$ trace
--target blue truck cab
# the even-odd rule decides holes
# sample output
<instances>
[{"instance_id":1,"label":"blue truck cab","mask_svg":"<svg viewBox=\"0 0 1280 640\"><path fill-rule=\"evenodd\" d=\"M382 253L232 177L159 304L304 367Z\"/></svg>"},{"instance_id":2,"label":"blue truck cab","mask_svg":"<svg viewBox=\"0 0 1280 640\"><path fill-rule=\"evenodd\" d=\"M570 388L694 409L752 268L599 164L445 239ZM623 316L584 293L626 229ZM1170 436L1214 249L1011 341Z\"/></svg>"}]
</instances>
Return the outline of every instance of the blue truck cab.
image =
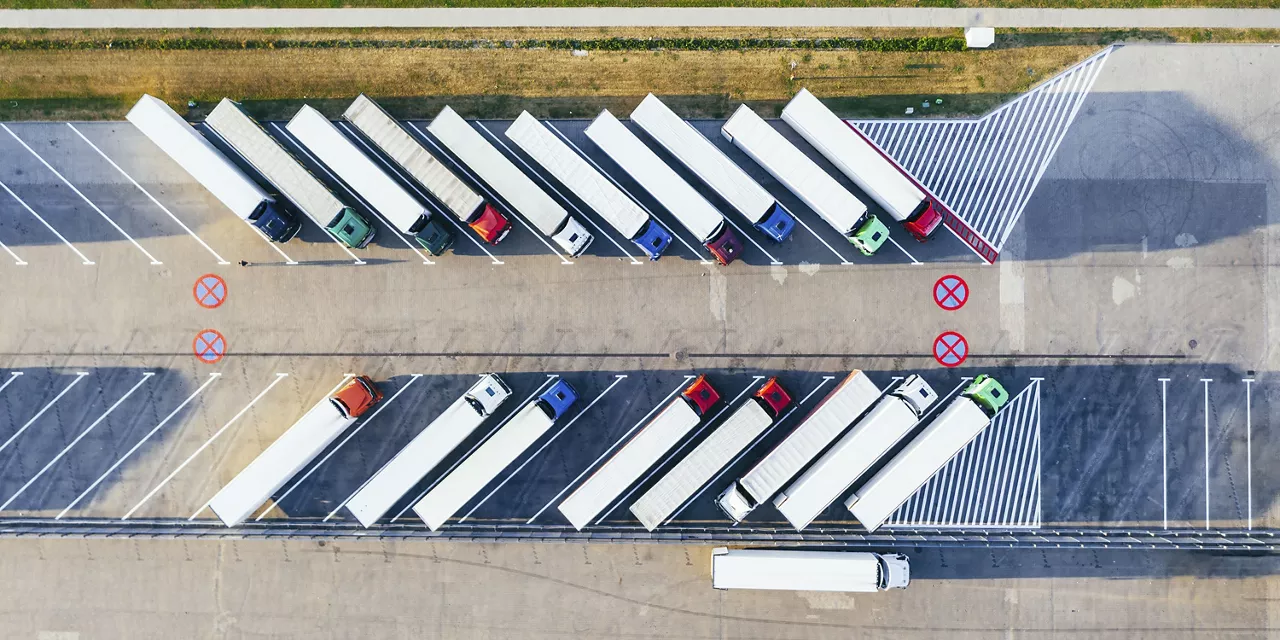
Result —
<instances>
[{"instance_id":1,"label":"blue truck cab","mask_svg":"<svg viewBox=\"0 0 1280 640\"><path fill-rule=\"evenodd\" d=\"M644 251L651 261L658 260L674 238L660 225L651 217L642 230L632 241Z\"/></svg>"},{"instance_id":2,"label":"blue truck cab","mask_svg":"<svg viewBox=\"0 0 1280 640\"><path fill-rule=\"evenodd\" d=\"M284 206L280 200L264 199L247 219L269 239L274 242L283 243L293 238L298 232L301 226L301 222L298 215Z\"/></svg>"},{"instance_id":3,"label":"blue truck cab","mask_svg":"<svg viewBox=\"0 0 1280 640\"><path fill-rule=\"evenodd\" d=\"M780 243L786 240L791 234L796 224L795 218L780 204L775 202L766 215L758 222L753 225L775 242Z\"/></svg>"},{"instance_id":4,"label":"blue truck cab","mask_svg":"<svg viewBox=\"0 0 1280 640\"><path fill-rule=\"evenodd\" d=\"M556 381L550 388L539 396L538 402L546 413L554 420L559 419L574 403L579 397L571 385L561 379Z\"/></svg>"}]
</instances>

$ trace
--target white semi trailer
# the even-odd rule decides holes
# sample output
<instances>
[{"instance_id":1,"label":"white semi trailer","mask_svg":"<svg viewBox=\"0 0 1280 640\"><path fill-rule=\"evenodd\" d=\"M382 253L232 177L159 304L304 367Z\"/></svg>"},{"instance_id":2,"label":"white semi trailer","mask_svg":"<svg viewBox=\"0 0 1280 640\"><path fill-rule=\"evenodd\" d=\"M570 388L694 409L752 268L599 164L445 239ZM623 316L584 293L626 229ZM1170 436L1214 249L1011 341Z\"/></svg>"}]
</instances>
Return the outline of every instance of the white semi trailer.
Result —
<instances>
[{"instance_id":1,"label":"white semi trailer","mask_svg":"<svg viewBox=\"0 0 1280 640\"><path fill-rule=\"evenodd\" d=\"M734 261L742 252L742 244L719 211L676 173L611 113L605 109L586 129L584 134L668 211L713 254L719 263L726 265Z\"/></svg>"},{"instance_id":2,"label":"white semi trailer","mask_svg":"<svg viewBox=\"0 0 1280 640\"><path fill-rule=\"evenodd\" d=\"M653 94L648 94L631 114L631 120L635 123L757 228L776 242L783 242L792 232L796 223L789 212L770 194L691 125L672 111Z\"/></svg>"},{"instance_id":3,"label":"white semi trailer","mask_svg":"<svg viewBox=\"0 0 1280 640\"><path fill-rule=\"evenodd\" d=\"M1008 400L1007 392L995 379L985 375L980 375L917 436L847 500L845 505L859 522L869 531L874 531L936 473L989 425L992 418Z\"/></svg>"},{"instance_id":4,"label":"white semi trailer","mask_svg":"<svg viewBox=\"0 0 1280 640\"><path fill-rule=\"evenodd\" d=\"M580 222L573 217L458 114L446 106L428 126L428 130L455 156L513 208L527 219L543 234L549 237L571 256L582 255L594 238Z\"/></svg>"},{"instance_id":5,"label":"white semi trailer","mask_svg":"<svg viewBox=\"0 0 1280 640\"><path fill-rule=\"evenodd\" d=\"M715 548L712 557L712 579L714 588L807 591L872 592L906 588L910 578L909 561L905 555L855 552L743 549Z\"/></svg>"},{"instance_id":6,"label":"white semi trailer","mask_svg":"<svg viewBox=\"0 0 1280 640\"><path fill-rule=\"evenodd\" d=\"M326 166L398 230L413 237L424 248L434 255L440 255L454 243L454 233L450 226L434 218L430 209L394 180L365 154L324 115L308 105L304 105L286 125L286 129Z\"/></svg>"},{"instance_id":7,"label":"white semi trailer","mask_svg":"<svg viewBox=\"0 0 1280 640\"><path fill-rule=\"evenodd\" d=\"M873 255L888 238L888 230L875 216L870 214L864 204L749 107L742 105L722 127L722 134L784 185L833 228L865 255Z\"/></svg>"},{"instance_id":8,"label":"white semi trailer","mask_svg":"<svg viewBox=\"0 0 1280 640\"><path fill-rule=\"evenodd\" d=\"M790 433L743 476L723 491L717 501L720 508L736 522L742 521L749 513L776 493L792 478L798 474L880 397L880 390L862 371L854 370Z\"/></svg>"},{"instance_id":9,"label":"white semi trailer","mask_svg":"<svg viewBox=\"0 0 1280 640\"><path fill-rule=\"evenodd\" d=\"M295 236L301 225L296 213L286 202L278 201L247 176L204 137L164 102L150 95L144 94L128 113L125 118L240 218L256 228L272 241L284 243Z\"/></svg>"},{"instance_id":10,"label":"white semi trailer","mask_svg":"<svg viewBox=\"0 0 1280 640\"><path fill-rule=\"evenodd\" d=\"M461 397L456 400L439 416L429 424L364 484L347 503L348 510L366 527L372 526L470 434L510 396L510 390L500 378L493 374L486 374Z\"/></svg>"},{"instance_id":11,"label":"white semi trailer","mask_svg":"<svg viewBox=\"0 0 1280 640\"><path fill-rule=\"evenodd\" d=\"M524 111L504 133L515 144L620 233L641 248L651 260L657 260L672 240L671 236L641 207L529 113Z\"/></svg>"},{"instance_id":12,"label":"white semi trailer","mask_svg":"<svg viewBox=\"0 0 1280 640\"><path fill-rule=\"evenodd\" d=\"M773 504L796 530L802 530L839 498L864 474L907 435L927 409L937 401L937 394L921 377L912 374L879 400L877 404L807 470L774 498Z\"/></svg>"},{"instance_id":13,"label":"white semi trailer","mask_svg":"<svg viewBox=\"0 0 1280 640\"><path fill-rule=\"evenodd\" d=\"M940 227L943 220L938 203L931 198L895 163L857 129L837 116L806 89L801 89L782 111L781 118L906 229L917 241L926 242Z\"/></svg>"}]
</instances>

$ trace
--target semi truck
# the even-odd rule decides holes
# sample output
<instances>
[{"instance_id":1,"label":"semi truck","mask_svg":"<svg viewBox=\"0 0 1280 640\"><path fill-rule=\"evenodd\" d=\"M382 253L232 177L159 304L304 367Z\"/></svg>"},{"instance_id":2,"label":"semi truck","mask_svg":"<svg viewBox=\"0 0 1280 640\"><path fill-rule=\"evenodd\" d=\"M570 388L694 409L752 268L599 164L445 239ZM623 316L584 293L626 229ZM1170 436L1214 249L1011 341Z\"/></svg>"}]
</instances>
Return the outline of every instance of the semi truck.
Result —
<instances>
[{"instance_id":1,"label":"semi truck","mask_svg":"<svg viewBox=\"0 0 1280 640\"><path fill-rule=\"evenodd\" d=\"M443 413L430 423L391 459L385 464L351 497L346 506L364 527L372 526L468 436L510 396L511 391L502 380L493 374L485 374L462 396L453 402Z\"/></svg>"},{"instance_id":2,"label":"semi truck","mask_svg":"<svg viewBox=\"0 0 1280 640\"><path fill-rule=\"evenodd\" d=\"M806 89L801 89L782 111L781 118L906 229L917 241L925 242L937 232L943 221L939 203L925 193L922 188L880 149L855 127L837 116Z\"/></svg>"},{"instance_id":3,"label":"semi truck","mask_svg":"<svg viewBox=\"0 0 1280 640\"><path fill-rule=\"evenodd\" d=\"M523 215L544 235L550 238L572 257L582 255L594 238L581 223L572 216L458 114L446 106L428 126L428 130L456 157L507 202L513 210Z\"/></svg>"},{"instance_id":4,"label":"semi truck","mask_svg":"<svg viewBox=\"0 0 1280 640\"><path fill-rule=\"evenodd\" d=\"M775 242L782 242L790 236L796 223L792 215L770 194L691 125L672 111L651 92L630 115L632 121L749 221L754 226Z\"/></svg>"},{"instance_id":5,"label":"semi truck","mask_svg":"<svg viewBox=\"0 0 1280 640\"><path fill-rule=\"evenodd\" d=\"M736 522L740 522L756 507L769 499L825 449L877 400L882 392L861 370L854 370L804 418L802 422L744 475L735 481L718 496L717 505Z\"/></svg>"},{"instance_id":6,"label":"semi truck","mask_svg":"<svg viewBox=\"0 0 1280 640\"><path fill-rule=\"evenodd\" d=\"M991 420L1008 400L1008 393L995 379L985 375L978 375L957 398L953 401L895 456L845 502L845 506L868 531L874 531L936 473L989 425Z\"/></svg>"},{"instance_id":7,"label":"semi truck","mask_svg":"<svg viewBox=\"0 0 1280 640\"><path fill-rule=\"evenodd\" d=\"M320 401L263 451L213 497L208 506L227 527L238 526L361 416L384 397L370 378L357 375L336 392Z\"/></svg>"},{"instance_id":8,"label":"semi truck","mask_svg":"<svg viewBox=\"0 0 1280 640\"><path fill-rule=\"evenodd\" d=\"M809 207L864 255L873 255L888 238L888 229L875 216L870 214L865 205L811 159L747 106L743 104L721 128L723 136L749 156Z\"/></svg>"},{"instance_id":9,"label":"semi truck","mask_svg":"<svg viewBox=\"0 0 1280 640\"><path fill-rule=\"evenodd\" d=\"M578 397L576 392L565 380L558 380L547 390L523 407L505 424L429 491L412 508L433 532L439 529L459 510L536 441L571 407Z\"/></svg>"},{"instance_id":10,"label":"semi truck","mask_svg":"<svg viewBox=\"0 0 1280 640\"><path fill-rule=\"evenodd\" d=\"M611 505L625 490L638 481L643 473L658 463L660 457L674 446L693 429L719 400L720 396L703 375L697 378L645 425L639 432L611 457L557 507L577 530L583 529L594 518Z\"/></svg>"},{"instance_id":11,"label":"semi truck","mask_svg":"<svg viewBox=\"0 0 1280 640\"><path fill-rule=\"evenodd\" d=\"M748 549L728 549L723 547L714 549L712 555L712 582L715 589L744 589L855 592L875 592L907 588L910 578L909 561L905 555L863 552Z\"/></svg>"},{"instance_id":12,"label":"semi truck","mask_svg":"<svg viewBox=\"0 0 1280 640\"><path fill-rule=\"evenodd\" d=\"M720 264L728 265L740 255L743 249L741 242L718 210L668 166L650 149L606 109L585 130L586 135L607 155L668 211L709 250Z\"/></svg>"},{"instance_id":13,"label":"semi truck","mask_svg":"<svg viewBox=\"0 0 1280 640\"><path fill-rule=\"evenodd\" d=\"M672 240L671 235L634 201L529 113L524 111L504 133L518 147L624 236L640 247L651 260L658 260Z\"/></svg>"},{"instance_id":14,"label":"semi truck","mask_svg":"<svg viewBox=\"0 0 1280 640\"><path fill-rule=\"evenodd\" d=\"M283 243L294 237L301 226L298 215L286 202L278 201L247 176L193 127L164 102L145 93L126 115L126 119L236 215L257 229L271 241Z\"/></svg>"},{"instance_id":15,"label":"semi truck","mask_svg":"<svg viewBox=\"0 0 1280 640\"><path fill-rule=\"evenodd\" d=\"M224 98L207 116L205 123L299 209L308 217L344 244L352 248L364 248L374 237L375 230L368 220L353 209L346 206L256 122L246 114L231 100Z\"/></svg>"},{"instance_id":16,"label":"semi truck","mask_svg":"<svg viewBox=\"0 0 1280 640\"><path fill-rule=\"evenodd\" d=\"M413 237L421 246L434 255L440 255L452 245L455 239L453 229L447 224L433 217L432 211L394 180L365 154L324 115L308 105L304 105L286 125L286 129L317 158L398 230Z\"/></svg>"},{"instance_id":17,"label":"semi truck","mask_svg":"<svg viewBox=\"0 0 1280 640\"><path fill-rule=\"evenodd\" d=\"M802 530L839 498L879 460L908 435L927 409L937 401L937 395L923 378L913 374L897 385L877 402L875 406L798 478L774 498L773 503L780 513L798 530Z\"/></svg>"},{"instance_id":18,"label":"semi truck","mask_svg":"<svg viewBox=\"0 0 1280 640\"><path fill-rule=\"evenodd\" d=\"M791 397L775 378L771 378L706 438L662 477L631 506L630 510L649 531L653 531L671 516L718 473L771 426L792 402Z\"/></svg>"},{"instance_id":19,"label":"semi truck","mask_svg":"<svg viewBox=\"0 0 1280 640\"><path fill-rule=\"evenodd\" d=\"M371 142L397 164L457 219L469 227L486 242L494 245L510 230L510 223L495 207L488 203L433 155L408 131L371 99L361 93L343 114L344 119L353 125Z\"/></svg>"}]
</instances>

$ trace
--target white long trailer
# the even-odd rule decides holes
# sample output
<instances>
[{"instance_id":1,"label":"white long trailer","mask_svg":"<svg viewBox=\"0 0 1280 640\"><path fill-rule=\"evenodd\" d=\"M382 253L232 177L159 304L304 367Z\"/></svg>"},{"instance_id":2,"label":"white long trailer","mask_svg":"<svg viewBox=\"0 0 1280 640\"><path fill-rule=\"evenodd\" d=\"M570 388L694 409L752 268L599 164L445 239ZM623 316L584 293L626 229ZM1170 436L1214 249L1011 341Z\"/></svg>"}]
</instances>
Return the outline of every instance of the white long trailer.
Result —
<instances>
[{"instance_id":1,"label":"white long trailer","mask_svg":"<svg viewBox=\"0 0 1280 640\"><path fill-rule=\"evenodd\" d=\"M941 216L933 209L933 201L909 178L861 133L837 116L806 89L801 89L782 111L781 118L897 221L903 224L912 235L923 242L941 224Z\"/></svg>"},{"instance_id":2,"label":"white long trailer","mask_svg":"<svg viewBox=\"0 0 1280 640\"><path fill-rule=\"evenodd\" d=\"M869 255L887 238L887 229L873 216L869 215L866 205L858 199L779 132L746 105L742 105L722 127L722 134L756 162L863 253ZM883 233L882 237L874 238L875 233Z\"/></svg>"},{"instance_id":3,"label":"white long trailer","mask_svg":"<svg viewBox=\"0 0 1280 640\"><path fill-rule=\"evenodd\" d=\"M611 457L559 505L558 509L578 531L584 528L636 481L700 422L701 416L682 395L675 398L616 453Z\"/></svg>"},{"instance_id":4,"label":"white long trailer","mask_svg":"<svg viewBox=\"0 0 1280 640\"><path fill-rule=\"evenodd\" d=\"M446 106L427 128L439 141L487 184L515 210L526 218L543 234L549 237L571 256L581 255L594 238L580 222L574 218L476 130L452 109Z\"/></svg>"},{"instance_id":5,"label":"white long trailer","mask_svg":"<svg viewBox=\"0 0 1280 640\"><path fill-rule=\"evenodd\" d=\"M870 531L875 531L896 510L990 424L991 419L1008 400L1007 392L993 379L981 374L917 436L846 501L845 505L859 522Z\"/></svg>"},{"instance_id":6,"label":"white long trailer","mask_svg":"<svg viewBox=\"0 0 1280 640\"><path fill-rule=\"evenodd\" d=\"M715 548L712 557L712 575L713 587L719 589L744 589L853 592L874 592L907 587L910 579L909 563L906 555L856 552L738 549Z\"/></svg>"},{"instance_id":7,"label":"white long trailer","mask_svg":"<svg viewBox=\"0 0 1280 640\"><path fill-rule=\"evenodd\" d=\"M211 143L163 101L145 93L125 116L132 124L237 216L261 230L272 241L285 242L292 238L299 228L293 214L279 203L228 159Z\"/></svg>"},{"instance_id":8,"label":"white long trailer","mask_svg":"<svg viewBox=\"0 0 1280 640\"><path fill-rule=\"evenodd\" d=\"M586 129L584 134L680 222L701 243L709 249L721 264L730 264L742 251L742 245L719 211L676 173L611 113L605 109Z\"/></svg>"},{"instance_id":9,"label":"white long trailer","mask_svg":"<svg viewBox=\"0 0 1280 640\"><path fill-rule=\"evenodd\" d=\"M629 118L756 227L775 241L781 242L789 236L795 225L795 220L776 199L691 125L672 111L657 97L650 92L631 114Z\"/></svg>"},{"instance_id":10,"label":"white long trailer","mask_svg":"<svg viewBox=\"0 0 1280 640\"><path fill-rule=\"evenodd\" d=\"M913 374L888 393L860 420L807 470L774 498L774 506L798 530L802 530L833 503L879 460L908 434L923 414L937 399L937 393L921 378Z\"/></svg>"},{"instance_id":11,"label":"white long trailer","mask_svg":"<svg viewBox=\"0 0 1280 640\"><path fill-rule=\"evenodd\" d=\"M401 167L457 218L464 223L472 221L485 205L485 200L435 157L401 125L370 98L362 94L344 112L343 117L354 126L384 153Z\"/></svg>"},{"instance_id":12,"label":"white long trailer","mask_svg":"<svg viewBox=\"0 0 1280 640\"><path fill-rule=\"evenodd\" d=\"M880 397L880 390L861 370L854 370L790 433L743 476L723 491L718 500L719 507L736 522L742 521L749 513L776 493L792 478L798 474Z\"/></svg>"},{"instance_id":13,"label":"white long trailer","mask_svg":"<svg viewBox=\"0 0 1280 640\"><path fill-rule=\"evenodd\" d=\"M220 490L208 504L218 518L228 527L238 526L324 449L356 420L334 398L326 397L314 406Z\"/></svg>"},{"instance_id":14,"label":"white long trailer","mask_svg":"<svg viewBox=\"0 0 1280 640\"><path fill-rule=\"evenodd\" d=\"M528 112L523 112L504 133L515 144L626 238L640 246L655 261L670 240L663 231L654 229L656 224L648 213Z\"/></svg>"},{"instance_id":15,"label":"white long trailer","mask_svg":"<svg viewBox=\"0 0 1280 640\"><path fill-rule=\"evenodd\" d=\"M394 504L419 482L509 397L511 391L496 375L486 374L461 397L456 400L371 477L348 501L347 508L363 526L370 527L391 509Z\"/></svg>"}]
</instances>

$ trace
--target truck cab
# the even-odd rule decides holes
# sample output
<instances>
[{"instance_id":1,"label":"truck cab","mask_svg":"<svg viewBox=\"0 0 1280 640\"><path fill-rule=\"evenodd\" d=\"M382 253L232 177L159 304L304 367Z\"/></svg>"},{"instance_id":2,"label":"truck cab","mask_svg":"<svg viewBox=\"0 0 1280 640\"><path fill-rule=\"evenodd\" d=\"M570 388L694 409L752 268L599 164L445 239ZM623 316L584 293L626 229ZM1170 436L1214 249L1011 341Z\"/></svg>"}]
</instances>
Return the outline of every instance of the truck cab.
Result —
<instances>
[{"instance_id":1,"label":"truck cab","mask_svg":"<svg viewBox=\"0 0 1280 640\"><path fill-rule=\"evenodd\" d=\"M879 587L880 591L891 589L905 589L909 585L910 575L909 562L907 556L900 554L875 554L880 563L881 580Z\"/></svg>"},{"instance_id":2,"label":"truck cab","mask_svg":"<svg viewBox=\"0 0 1280 640\"><path fill-rule=\"evenodd\" d=\"M273 242L284 243L293 238L301 228L301 222L298 215L282 205L280 200L263 200L249 217L249 221Z\"/></svg>"},{"instance_id":3,"label":"truck cab","mask_svg":"<svg viewBox=\"0 0 1280 640\"><path fill-rule=\"evenodd\" d=\"M780 243L786 240L791 234L796 224L794 217L779 204L775 202L765 217L754 225L758 229L764 233L775 242Z\"/></svg>"},{"instance_id":4,"label":"truck cab","mask_svg":"<svg viewBox=\"0 0 1280 640\"><path fill-rule=\"evenodd\" d=\"M439 256L452 247L456 239L456 235L452 227L444 223L435 216L425 217L425 223L421 224L419 228L414 231L414 239L432 255Z\"/></svg>"},{"instance_id":5,"label":"truck cab","mask_svg":"<svg viewBox=\"0 0 1280 640\"><path fill-rule=\"evenodd\" d=\"M739 483L735 482L718 496L717 503L720 509L736 523L741 522L757 505L750 497L748 493L740 488Z\"/></svg>"},{"instance_id":6,"label":"truck cab","mask_svg":"<svg viewBox=\"0 0 1280 640\"><path fill-rule=\"evenodd\" d=\"M643 250L651 261L655 261L659 259L673 239L671 235L660 225L655 220L649 219L641 233L631 240Z\"/></svg>"},{"instance_id":7,"label":"truck cab","mask_svg":"<svg viewBox=\"0 0 1280 640\"><path fill-rule=\"evenodd\" d=\"M507 236L511 229L511 222L489 203L484 203L467 222L468 226L472 229L486 242L492 245L496 245Z\"/></svg>"},{"instance_id":8,"label":"truck cab","mask_svg":"<svg viewBox=\"0 0 1280 640\"><path fill-rule=\"evenodd\" d=\"M565 219L564 226L550 237L572 257L578 257L584 252L594 239L592 234L579 222L574 218L570 216Z\"/></svg>"},{"instance_id":9,"label":"truck cab","mask_svg":"<svg viewBox=\"0 0 1280 640\"><path fill-rule=\"evenodd\" d=\"M918 242L925 242L934 236L942 224L943 220L939 204L931 198L926 197L908 219L903 222L905 228Z\"/></svg>"},{"instance_id":10,"label":"truck cab","mask_svg":"<svg viewBox=\"0 0 1280 640\"><path fill-rule=\"evenodd\" d=\"M720 396L707 380L705 375L700 375L682 392L682 396L700 416L704 415L719 401Z\"/></svg>"},{"instance_id":11,"label":"truck cab","mask_svg":"<svg viewBox=\"0 0 1280 640\"><path fill-rule=\"evenodd\" d=\"M993 417L1007 402L1009 398L1007 391L993 378L985 374L976 377L965 390L962 395L971 399L986 413L988 417Z\"/></svg>"},{"instance_id":12,"label":"truck cab","mask_svg":"<svg viewBox=\"0 0 1280 640\"><path fill-rule=\"evenodd\" d=\"M510 389L497 375L490 373L482 376L480 380L468 390L465 398L478 413L483 416L491 415L511 393Z\"/></svg>"},{"instance_id":13,"label":"truck cab","mask_svg":"<svg viewBox=\"0 0 1280 640\"><path fill-rule=\"evenodd\" d=\"M368 220L362 215L350 207L343 207L337 216L327 224L325 228L350 248L364 248L370 243L374 236L374 229Z\"/></svg>"},{"instance_id":14,"label":"truck cab","mask_svg":"<svg viewBox=\"0 0 1280 640\"><path fill-rule=\"evenodd\" d=\"M703 244L721 265L727 265L733 262L743 252L743 246L741 241L726 224L722 226L720 234Z\"/></svg>"},{"instance_id":15,"label":"truck cab","mask_svg":"<svg viewBox=\"0 0 1280 640\"><path fill-rule=\"evenodd\" d=\"M776 377L772 377L753 396L761 401L764 409L775 419L791 404L792 398L779 383Z\"/></svg>"},{"instance_id":16,"label":"truck cab","mask_svg":"<svg viewBox=\"0 0 1280 640\"><path fill-rule=\"evenodd\" d=\"M553 420L560 419L578 398L576 390L561 378L553 386L539 396L539 401Z\"/></svg>"},{"instance_id":17,"label":"truck cab","mask_svg":"<svg viewBox=\"0 0 1280 640\"><path fill-rule=\"evenodd\" d=\"M938 397L936 393L924 379L917 375L911 375L899 384L890 394L901 399L908 404L918 419L925 411L937 401Z\"/></svg>"},{"instance_id":18,"label":"truck cab","mask_svg":"<svg viewBox=\"0 0 1280 640\"><path fill-rule=\"evenodd\" d=\"M875 215L868 213L849 240L863 255L870 256L874 255L889 238L889 229Z\"/></svg>"},{"instance_id":19,"label":"truck cab","mask_svg":"<svg viewBox=\"0 0 1280 640\"><path fill-rule=\"evenodd\" d=\"M343 415L348 418L356 418L362 415L370 408L383 398L383 394L368 376L358 376L353 378L334 394L330 396L330 400Z\"/></svg>"}]
</instances>

